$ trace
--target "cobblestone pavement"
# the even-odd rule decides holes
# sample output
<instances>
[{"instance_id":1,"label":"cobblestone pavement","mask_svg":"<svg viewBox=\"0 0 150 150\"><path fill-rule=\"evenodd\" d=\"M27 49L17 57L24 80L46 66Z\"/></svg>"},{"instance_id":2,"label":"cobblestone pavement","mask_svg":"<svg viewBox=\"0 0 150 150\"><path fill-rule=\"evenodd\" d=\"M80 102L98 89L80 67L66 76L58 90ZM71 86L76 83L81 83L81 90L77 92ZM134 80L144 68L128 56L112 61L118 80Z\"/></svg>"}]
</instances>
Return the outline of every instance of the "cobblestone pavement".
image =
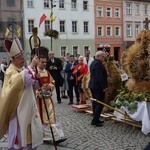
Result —
<instances>
[{"instance_id":1,"label":"cobblestone pavement","mask_svg":"<svg viewBox=\"0 0 150 150\"><path fill-rule=\"evenodd\" d=\"M147 136L142 133L140 129L134 130L133 131L132 126L120 123L115 124L112 120L105 121L104 126L100 127L91 126L90 124L92 117L92 116L73 110L71 106L67 105L68 101L68 99L62 99L62 103L61 104L57 104L56 99L54 93L53 97L55 105L55 109L57 122L61 123L62 126L64 131L65 137L68 138L65 142L59 144L58 149L59 150L143 150L143 149L150 141L150 135L147 135ZM53 145L49 145L43 144L38 147L38 150L47 150L49 149L54 150L54 146ZM7 138L4 137L0 142L0 149L5 150L6 150L7 144Z\"/></svg>"}]
</instances>

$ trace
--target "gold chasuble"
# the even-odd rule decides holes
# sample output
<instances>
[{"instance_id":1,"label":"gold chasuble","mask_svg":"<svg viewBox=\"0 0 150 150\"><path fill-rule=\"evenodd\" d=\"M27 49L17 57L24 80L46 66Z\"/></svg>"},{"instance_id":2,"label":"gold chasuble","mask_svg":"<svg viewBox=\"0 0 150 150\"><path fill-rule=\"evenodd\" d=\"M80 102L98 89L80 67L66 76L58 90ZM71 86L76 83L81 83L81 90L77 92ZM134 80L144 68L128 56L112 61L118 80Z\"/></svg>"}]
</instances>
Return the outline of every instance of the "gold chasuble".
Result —
<instances>
[{"instance_id":1,"label":"gold chasuble","mask_svg":"<svg viewBox=\"0 0 150 150\"><path fill-rule=\"evenodd\" d=\"M42 144L43 140L43 129L39 114L36 103L35 98L33 87L31 86L24 88L24 84L25 70L22 71L17 68L12 64L10 64L10 65L6 72L5 77L4 84L1 92L0 99L0 138L2 138L7 131L9 126L9 123L12 118L15 114L16 112L20 131L20 134L21 146L24 147L32 143L32 148L36 147L38 145Z\"/></svg>"},{"instance_id":2,"label":"gold chasuble","mask_svg":"<svg viewBox=\"0 0 150 150\"><path fill-rule=\"evenodd\" d=\"M46 125L50 124L54 124L56 122L55 117L54 107L53 100L51 98L51 94L49 98L45 98L46 106L47 107L50 120L48 120L46 112L44 103L42 95L41 97L40 94L42 94L42 90L41 89L36 92L37 94L37 105L39 109L40 116L41 118L42 124ZM40 79L39 79L42 86L45 84L49 85L51 88L51 93L54 89L54 81L50 74L47 70L43 69L45 70L42 70L38 68L38 73L40 73Z\"/></svg>"},{"instance_id":3,"label":"gold chasuble","mask_svg":"<svg viewBox=\"0 0 150 150\"><path fill-rule=\"evenodd\" d=\"M22 92L23 94L24 85L21 73L18 73L18 71L16 67L14 65L10 64L9 68L7 69L7 73L5 74L5 78L3 86L0 97L0 139L1 139L8 129L9 123L9 122L14 115L17 109L19 102L21 98ZM8 82L5 82L6 81Z\"/></svg>"}]
</instances>

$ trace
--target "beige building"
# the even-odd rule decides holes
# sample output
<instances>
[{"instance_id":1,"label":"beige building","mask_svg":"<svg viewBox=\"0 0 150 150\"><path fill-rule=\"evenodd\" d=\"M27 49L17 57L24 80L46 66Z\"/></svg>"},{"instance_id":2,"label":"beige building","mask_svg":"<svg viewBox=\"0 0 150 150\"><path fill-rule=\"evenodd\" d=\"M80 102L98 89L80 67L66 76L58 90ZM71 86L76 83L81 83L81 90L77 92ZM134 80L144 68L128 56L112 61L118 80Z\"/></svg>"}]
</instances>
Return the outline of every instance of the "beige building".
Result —
<instances>
[{"instance_id":1,"label":"beige building","mask_svg":"<svg viewBox=\"0 0 150 150\"><path fill-rule=\"evenodd\" d=\"M142 22L146 19L144 18L146 18L150 19L150 11L149 13L150 7L150 1L148 0L124 0L123 3L123 23L124 41L124 49L125 49L131 46L134 42L136 37L141 30L145 29L145 23ZM149 26L150 28L150 23Z\"/></svg>"}]
</instances>

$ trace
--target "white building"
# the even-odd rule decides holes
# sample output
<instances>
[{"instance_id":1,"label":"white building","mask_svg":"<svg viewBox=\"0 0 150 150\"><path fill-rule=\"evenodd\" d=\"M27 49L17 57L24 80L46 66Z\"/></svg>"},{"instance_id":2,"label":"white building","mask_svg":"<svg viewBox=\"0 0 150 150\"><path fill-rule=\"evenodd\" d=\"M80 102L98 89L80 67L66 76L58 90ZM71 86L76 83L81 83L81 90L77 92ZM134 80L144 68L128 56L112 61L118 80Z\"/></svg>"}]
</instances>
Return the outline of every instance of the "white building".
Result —
<instances>
[{"instance_id":1,"label":"white building","mask_svg":"<svg viewBox=\"0 0 150 150\"><path fill-rule=\"evenodd\" d=\"M27 51L27 55L29 53L30 49L29 43L29 39L32 34L32 28L34 27L38 27L38 35L41 40L41 46L47 47L50 51L51 49L51 42L50 37L45 37L43 33L47 30L51 28L51 23L49 19L50 18L51 4L53 7L53 17L57 16L55 20L52 24L52 28L58 31L59 33L59 38L57 39L53 39L52 45L52 49L58 57L62 55L64 55L68 52L77 56L78 53L82 55L84 55L84 50L89 49L90 49L93 56L95 51L94 46L94 32L95 34L94 27L94 0L56 0L58 1L50 0L25 0L23 1L24 13L24 46ZM44 13L47 17L47 18L41 25L39 29L39 24L40 16Z\"/></svg>"},{"instance_id":2,"label":"white building","mask_svg":"<svg viewBox=\"0 0 150 150\"><path fill-rule=\"evenodd\" d=\"M148 0L124 0L123 3L123 26L124 36L124 44L125 48L127 48L133 44L135 40L136 37L141 30L145 29L145 23L142 22L146 19L144 18L146 18L150 19L150 1ZM150 23L149 26L150 28Z\"/></svg>"}]
</instances>

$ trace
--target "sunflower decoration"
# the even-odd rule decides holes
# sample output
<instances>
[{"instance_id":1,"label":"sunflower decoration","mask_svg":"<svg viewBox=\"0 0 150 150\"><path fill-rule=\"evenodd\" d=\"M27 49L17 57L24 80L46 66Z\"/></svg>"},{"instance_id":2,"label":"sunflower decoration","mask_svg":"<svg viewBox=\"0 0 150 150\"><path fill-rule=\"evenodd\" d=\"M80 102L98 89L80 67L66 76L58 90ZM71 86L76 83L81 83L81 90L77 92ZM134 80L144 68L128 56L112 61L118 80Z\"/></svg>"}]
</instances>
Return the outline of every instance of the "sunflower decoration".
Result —
<instances>
[{"instance_id":1,"label":"sunflower decoration","mask_svg":"<svg viewBox=\"0 0 150 150\"><path fill-rule=\"evenodd\" d=\"M110 102L112 107L114 107L120 109L122 106L127 107L130 113L130 114L134 114L137 110L138 106L138 102L142 102L143 100L146 101L150 102L150 93L144 93L144 94L140 92L138 92L130 91L126 85L125 87L124 87L120 90L118 90L118 94L114 100Z\"/></svg>"},{"instance_id":2,"label":"sunflower decoration","mask_svg":"<svg viewBox=\"0 0 150 150\"><path fill-rule=\"evenodd\" d=\"M122 57L121 63L125 71L128 75L130 78L127 82L125 88L122 88L119 92L119 93L116 97L111 103L112 106L115 107L119 108L122 106L127 106L130 112L133 113L137 110L138 104L138 102L146 101L150 101L150 31L148 30L144 30L140 32L136 39L135 43L127 50L123 52Z\"/></svg>"}]
</instances>

